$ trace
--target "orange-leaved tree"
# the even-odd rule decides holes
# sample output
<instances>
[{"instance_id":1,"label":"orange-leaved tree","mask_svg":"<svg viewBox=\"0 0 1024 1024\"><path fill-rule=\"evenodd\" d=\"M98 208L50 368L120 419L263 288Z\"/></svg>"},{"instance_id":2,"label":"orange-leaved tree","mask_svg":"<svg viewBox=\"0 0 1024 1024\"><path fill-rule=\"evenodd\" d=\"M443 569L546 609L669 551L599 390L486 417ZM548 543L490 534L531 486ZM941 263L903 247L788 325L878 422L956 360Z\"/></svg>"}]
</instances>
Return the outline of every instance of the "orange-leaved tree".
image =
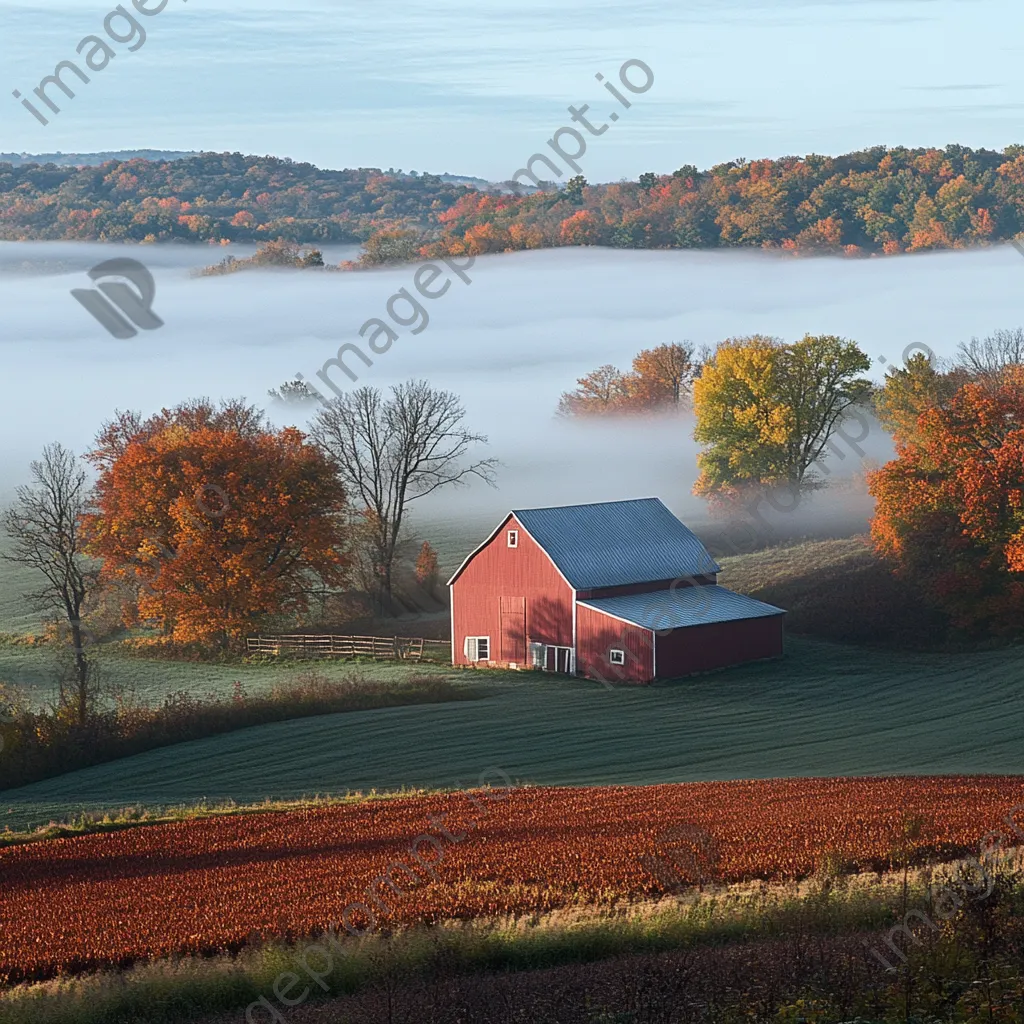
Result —
<instances>
[{"instance_id":1,"label":"orange-leaved tree","mask_svg":"<svg viewBox=\"0 0 1024 1024\"><path fill-rule=\"evenodd\" d=\"M415 576L418 583L431 591L435 589L438 581L439 568L436 550L425 540L420 549L415 566Z\"/></svg>"},{"instance_id":2,"label":"orange-leaved tree","mask_svg":"<svg viewBox=\"0 0 1024 1024\"><path fill-rule=\"evenodd\" d=\"M681 343L673 342L643 350L633 359L632 372L627 379L631 406L642 408L678 407L689 395L696 373L694 346L688 342Z\"/></svg>"},{"instance_id":3,"label":"orange-leaved tree","mask_svg":"<svg viewBox=\"0 0 1024 1024\"><path fill-rule=\"evenodd\" d=\"M930 407L919 415L915 429L897 434L896 458L868 477L870 489L877 502L871 529L877 551L894 562L898 573L920 585L923 595L946 609L954 626L975 633L1017 633L1024 621L1024 367L1010 365L994 380L962 384L947 404Z\"/></svg>"},{"instance_id":4,"label":"orange-leaved tree","mask_svg":"<svg viewBox=\"0 0 1024 1024\"><path fill-rule=\"evenodd\" d=\"M680 407L689 395L697 371L693 344L673 342L642 350L633 360L631 373L623 373L609 363L578 379L576 389L561 396L558 413L564 416L584 416L643 413Z\"/></svg>"},{"instance_id":5,"label":"orange-leaved tree","mask_svg":"<svg viewBox=\"0 0 1024 1024\"><path fill-rule=\"evenodd\" d=\"M611 364L606 364L578 379L576 389L561 396L557 412L561 416L581 416L604 415L623 411L628 398L628 390L624 374Z\"/></svg>"},{"instance_id":6,"label":"orange-leaved tree","mask_svg":"<svg viewBox=\"0 0 1024 1024\"><path fill-rule=\"evenodd\" d=\"M317 585L337 586L345 581L345 494L330 460L295 428L271 429L257 409L236 401L214 406L205 399L166 409L144 421L138 414L125 413L104 427L89 458L99 471L94 509L83 519L90 553L101 559L106 579L130 584L124 618L155 623L167 641L183 644L221 644L236 640L267 616L303 613Z\"/></svg>"}]
</instances>

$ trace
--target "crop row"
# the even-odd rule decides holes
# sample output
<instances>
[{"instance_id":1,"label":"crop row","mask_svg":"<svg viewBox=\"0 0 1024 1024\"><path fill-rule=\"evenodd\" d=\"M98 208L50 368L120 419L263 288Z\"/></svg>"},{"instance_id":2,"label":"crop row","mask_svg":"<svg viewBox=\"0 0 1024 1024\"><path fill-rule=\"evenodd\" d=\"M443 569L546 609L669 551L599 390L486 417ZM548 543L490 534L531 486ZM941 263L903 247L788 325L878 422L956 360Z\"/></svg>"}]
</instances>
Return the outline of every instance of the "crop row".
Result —
<instances>
[{"instance_id":1,"label":"crop row","mask_svg":"<svg viewBox=\"0 0 1024 1024\"><path fill-rule=\"evenodd\" d=\"M6 983L180 953L233 951L256 939L297 938L343 923L352 931L443 919L539 912L582 903L597 905L658 897L678 884L802 878L828 858L859 868L881 869L909 857L946 857L976 850L983 836L996 829L1011 833L1002 820L1024 797L1021 777L942 777L938 778L802 779L597 788L527 788L385 800L297 811L219 817L32 844L0 851L0 982Z\"/></svg>"}]
</instances>

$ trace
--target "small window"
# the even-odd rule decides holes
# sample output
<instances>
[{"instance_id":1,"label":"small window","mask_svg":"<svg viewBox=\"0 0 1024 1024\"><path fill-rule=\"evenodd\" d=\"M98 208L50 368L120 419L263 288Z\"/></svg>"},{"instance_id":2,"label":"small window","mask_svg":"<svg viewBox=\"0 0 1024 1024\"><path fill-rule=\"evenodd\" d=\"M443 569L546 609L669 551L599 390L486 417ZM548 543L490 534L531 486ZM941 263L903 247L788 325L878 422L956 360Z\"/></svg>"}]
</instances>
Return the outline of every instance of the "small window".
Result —
<instances>
[{"instance_id":1,"label":"small window","mask_svg":"<svg viewBox=\"0 0 1024 1024\"><path fill-rule=\"evenodd\" d=\"M621 649L611 649L609 652L609 660L612 665L625 665L625 652Z\"/></svg>"},{"instance_id":2,"label":"small window","mask_svg":"<svg viewBox=\"0 0 1024 1024\"><path fill-rule=\"evenodd\" d=\"M489 661L489 637L467 637L465 640L464 652L468 661Z\"/></svg>"},{"instance_id":3,"label":"small window","mask_svg":"<svg viewBox=\"0 0 1024 1024\"><path fill-rule=\"evenodd\" d=\"M510 548L518 548L518 530L509 530L507 533L507 546Z\"/></svg>"}]
</instances>

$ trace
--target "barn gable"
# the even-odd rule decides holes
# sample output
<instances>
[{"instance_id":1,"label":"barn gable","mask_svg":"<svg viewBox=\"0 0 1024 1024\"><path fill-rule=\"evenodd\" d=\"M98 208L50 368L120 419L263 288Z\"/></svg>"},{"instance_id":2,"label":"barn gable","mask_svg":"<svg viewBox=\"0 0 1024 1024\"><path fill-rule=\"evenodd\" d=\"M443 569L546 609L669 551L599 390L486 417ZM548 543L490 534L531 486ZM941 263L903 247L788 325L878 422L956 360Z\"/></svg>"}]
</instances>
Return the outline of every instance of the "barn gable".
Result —
<instances>
[{"instance_id":1,"label":"barn gable","mask_svg":"<svg viewBox=\"0 0 1024 1024\"><path fill-rule=\"evenodd\" d=\"M656 497L564 507L517 510L513 514L550 557L571 585L579 591L701 576L721 570L699 539Z\"/></svg>"}]
</instances>

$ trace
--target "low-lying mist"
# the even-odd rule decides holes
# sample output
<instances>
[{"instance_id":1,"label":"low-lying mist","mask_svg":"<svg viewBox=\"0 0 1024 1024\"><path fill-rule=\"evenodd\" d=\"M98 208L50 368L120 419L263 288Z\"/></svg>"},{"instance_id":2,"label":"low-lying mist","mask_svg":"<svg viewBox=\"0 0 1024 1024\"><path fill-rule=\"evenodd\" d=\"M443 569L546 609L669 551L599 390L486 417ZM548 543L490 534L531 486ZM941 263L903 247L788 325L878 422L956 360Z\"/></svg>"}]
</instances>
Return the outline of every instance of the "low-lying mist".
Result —
<instances>
[{"instance_id":1,"label":"low-lying mist","mask_svg":"<svg viewBox=\"0 0 1024 1024\"><path fill-rule=\"evenodd\" d=\"M581 375L608 361L626 370L639 349L675 339L712 344L726 337L762 331L792 340L810 331L853 337L875 360L875 379L913 343L927 343L939 356L950 356L960 340L1024 322L1024 260L1009 246L984 250L859 260L801 259L747 252L665 252L564 249L479 258L469 272L471 285L455 279L445 295L426 304L430 322L418 335L400 326L398 340L369 367L350 357L359 385L332 371L337 386L385 386L415 375L461 395L470 428L489 435L491 453L502 461L496 490L479 484L425 500L415 517L422 524L459 517L476 531L510 508L657 495L697 528L707 521L704 504L690 494L696 472L692 426L684 417L560 424L552 417L560 395ZM0 412L0 501L6 502L45 442L58 440L81 453L116 409L154 410L194 396L243 397L266 405L277 423L296 418L267 402L266 391L299 373L325 391L316 374L346 341L370 352L357 329L371 317L385 318L389 296L412 285L415 266L361 273L258 271L195 279L190 269L251 251L244 247L99 245L63 243L0 243L0 359L5 387ZM143 260L157 280L153 308L166 325L127 340L114 340L68 293L90 285L85 269L116 255ZM871 507L862 487L817 492L792 514L775 513L787 534L852 532L864 528ZM884 462L890 450L886 435L875 425L861 446L871 459ZM857 477L863 469L855 452L829 463L835 474ZM352 252L327 252L333 262Z\"/></svg>"}]
</instances>

